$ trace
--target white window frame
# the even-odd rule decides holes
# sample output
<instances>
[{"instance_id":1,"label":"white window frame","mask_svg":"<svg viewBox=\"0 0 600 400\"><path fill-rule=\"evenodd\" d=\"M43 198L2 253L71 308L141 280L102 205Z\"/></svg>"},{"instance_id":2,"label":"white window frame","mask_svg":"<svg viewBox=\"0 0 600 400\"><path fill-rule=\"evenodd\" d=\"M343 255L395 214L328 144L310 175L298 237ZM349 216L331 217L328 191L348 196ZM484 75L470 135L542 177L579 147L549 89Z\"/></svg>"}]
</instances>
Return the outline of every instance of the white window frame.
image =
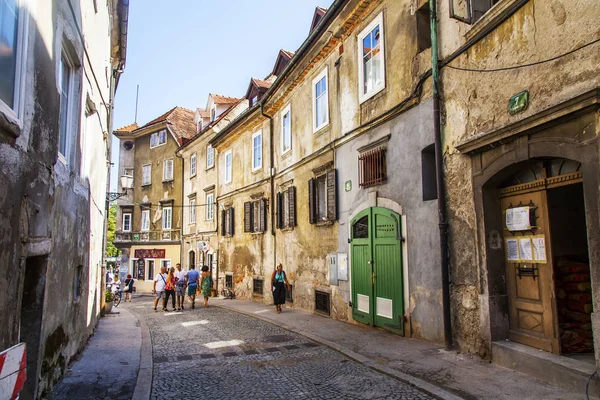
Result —
<instances>
[{"instance_id":1,"label":"white window frame","mask_svg":"<svg viewBox=\"0 0 600 400\"><path fill-rule=\"evenodd\" d=\"M224 169L225 177L224 181L226 184L232 182L232 150L229 150L225 152L224 157ZM228 158L229 160L229 165L228 162Z\"/></svg>"},{"instance_id":2,"label":"white window frame","mask_svg":"<svg viewBox=\"0 0 600 400\"><path fill-rule=\"evenodd\" d=\"M252 172L258 171L258 170L262 169L263 161L262 163L263 157L263 145L262 130L259 130L252 135L252 144L251 142L252 150ZM260 161L259 165L255 165L255 150L256 152L255 143L255 138L259 137L260 135Z\"/></svg>"},{"instance_id":3,"label":"white window frame","mask_svg":"<svg viewBox=\"0 0 600 400\"><path fill-rule=\"evenodd\" d=\"M141 213L141 223L140 230L144 232L146 232L150 230L150 210L142 210Z\"/></svg>"},{"instance_id":4,"label":"white window frame","mask_svg":"<svg viewBox=\"0 0 600 400\"><path fill-rule=\"evenodd\" d=\"M58 159L66 165L70 165L71 159L73 135L72 130L73 105L74 85L74 65L67 52L63 49L61 52L61 58L59 61L59 67L58 71L59 77L59 84L60 94L62 97L62 72L60 66L63 66L63 61L69 69L69 73L68 77L69 83L67 97L68 97L68 101L66 105L67 113L65 124L65 150L66 154L62 154L61 149L60 131L62 122L60 116L60 110L61 102L59 99L59 129L58 152Z\"/></svg>"},{"instance_id":5,"label":"white window frame","mask_svg":"<svg viewBox=\"0 0 600 400\"><path fill-rule=\"evenodd\" d=\"M125 232L131 232L132 230L132 213L130 212L124 212L122 215L122 231ZM129 226L127 230L126 227L126 217L128 217L129 222Z\"/></svg>"},{"instance_id":6,"label":"white window frame","mask_svg":"<svg viewBox=\"0 0 600 400\"><path fill-rule=\"evenodd\" d=\"M16 60L13 93L13 106L9 105L0 99L0 113L4 114L10 120L14 121L22 130L23 126L25 90L25 88L27 58L29 39L29 0L17 0L16 5L20 10L17 22L16 52L15 56Z\"/></svg>"},{"instance_id":7,"label":"white window frame","mask_svg":"<svg viewBox=\"0 0 600 400\"><path fill-rule=\"evenodd\" d=\"M167 137L167 132L166 130L162 130L151 134L150 143L150 147L151 149L162 146L166 144L168 140ZM153 138L156 138L156 144L152 146L152 142ZM164 140L165 141L161 142L161 138L163 138L164 136Z\"/></svg>"},{"instance_id":8,"label":"white window frame","mask_svg":"<svg viewBox=\"0 0 600 400\"><path fill-rule=\"evenodd\" d=\"M206 205L205 220L208 221L212 221L214 218L214 193L210 193L206 194Z\"/></svg>"},{"instance_id":9,"label":"white window frame","mask_svg":"<svg viewBox=\"0 0 600 400\"><path fill-rule=\"evenodd\" d=\"M171 230L172 228L172 208L173 207L170 206L166 207L162 207L162 230ZM169 218L165 218L168 214Z\"/></svg>"},{"instance_id":10,"label":"white window frame","mask_svg":"<svg viewBox=\"0 0 600 400\"><path fill-rule=\"evenodd\" d=\"M357 49L358 63L358 82L359 102L362 103L371 98L385 88L385 57L383 17L383 13L379 13L358 35L357 39L358 45ZM381 60L380 67L381 83L364 94L364 74L363 51L362 47L364 38L374 30L377 25L379 25L380 33L380 48Z\"/></svg>"},{"instance_id":11,"label":"white window frame","mask_svg":"<svg viewBox=\"0 0 600 400\"><path fill-rule=\"evenodd\" d=\"M214 122L217 118L217 113L216 106L213 106L210 111L210 122Z\"/></svg>"},{"instance_id":12,"label":"white window frame","mask_svg":"<svg viewBox=\"0 0 600 400\"><path fill-rule=\"evenodd\" d=\"M174 169L174 160L175 159L171 158L163 161L163 182L166 182L173 181ZM171 166L170 172L171 170L171 175L167 177L168 166L169 162Z\"/></svg>"},{"instance_id":13,"label":"white window frame","mask_svg":"<svg viewBox=\"0 0 600 400\"><path fill-rule=\"evenodd\" d=\"M197 157L196 153L195 153L191 155L190 160L190 177L192 177L196 176L197 170Z\"/></svg>"},{"instance_id":14,"label":"white window frame","mask_svg":"<svg viewBox=\"0 0 600 400\"><path fill-rule=\"evenodd\" d=\"M328 73L328 69L326 66L312 81L312 101L313 129L313 133L317 132L329 124L329 90ZM325 97L326 95L325 119L324 123L318 126L317 125L317 112L316 107L317 102L316 93L316 84L324 78L325 77L326 86L326 90Z\"/></svg>"},{"instance_id":15,"label":"white window frame","mask_svg":"<svg viewBox=\"0 0 600 400\"><path fill-rule=\"evenodd\" d=\"M291 108L291 104L289 104L280 112L281 126L281 153L282 155L286 154L292 150L292 121ZM284 144L285 146L285 135L286 137L284 122L284 116L289 113L289 148L285 150Z\"/></svg>"},{"instance_id":16,"label":"white window frame","mask_svg":"<svg viewBox=\"0 0 600 400\"><path fill-rule=\"evenodd\" d=\"M152 179L152 164L144 164L142 167L142 186L151 185ZM148 181L145 181L144 178L144 170L147 166L149 169L148 177Z\"/></svg>"},{"instance_id":17,"label":"white window frame","mask_svg":"<svg viewBox=\"0 0 600 400\"><path fill-rule=\"evenodd\" d=\"M134 168L130 167L125 167L124 170L124 176L134 177ZM128 173L129 172L131 173Z\"/></svg>"},{"instance_id":18,"label":"white window frame","mask_svg":"<svg viewBox=\"0 0 600 400\"><path fill-rule=\"evenodd\" d=\"M189 203L189 224L195 224L196 222L196 199L194 198L189 200L190 205Z\"/></svg>"},{"instance_id":19,"label":"white window frame","mask_svg":"<svg viewBox=\"0 0 600 400\"><path fill-rule=\"evenodd\" d=\"M258 96L257 95L255 96L251 99L251 106L255 106L253 105L257 104L258 100Z\"/></svg>"},{"instance_id":20,"label":"white window frame","mask_svg":"<svg viewBox=\"0 0 600 400\"><path fill-rule=\"evenodd\" d=\"M207 145L206 152L207 152L206 157L206 169L213 168L214 166L214 160L215 156L214 149L212 146L213 145ZM210 158L209 156L210 153Z\"/></svg>"}]
</instances>

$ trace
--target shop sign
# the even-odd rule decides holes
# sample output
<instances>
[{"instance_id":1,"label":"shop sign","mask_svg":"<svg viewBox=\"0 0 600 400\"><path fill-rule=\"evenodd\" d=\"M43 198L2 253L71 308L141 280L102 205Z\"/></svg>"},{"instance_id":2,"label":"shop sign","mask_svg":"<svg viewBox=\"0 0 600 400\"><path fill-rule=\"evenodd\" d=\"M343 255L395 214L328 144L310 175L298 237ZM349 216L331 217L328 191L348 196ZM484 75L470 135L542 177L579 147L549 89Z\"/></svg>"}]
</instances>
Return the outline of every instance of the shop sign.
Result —
<instances>
[{"instance_id":1,"label":"shop sign","mask_svg":"<svg viewBox=\"0 0 600 400\"><path fill-rule=\"evenodd\" d=\"M514 115L527 109L528 105L529 96L529 92L526 90L515 95L510 99L509 104L509 111L510 115Z\"/></svg>"},{"instance_id":2,"label":"shop sign","mask_svg":"<svg viewBox=\"0 0 600 400\"><path fill-rule=\"evenodd\" d=\"M136 249L134 253L136 259L137 258L141 258L160 259L165 258L166 250L164 249Z\"/></svg>"}]
</instances>

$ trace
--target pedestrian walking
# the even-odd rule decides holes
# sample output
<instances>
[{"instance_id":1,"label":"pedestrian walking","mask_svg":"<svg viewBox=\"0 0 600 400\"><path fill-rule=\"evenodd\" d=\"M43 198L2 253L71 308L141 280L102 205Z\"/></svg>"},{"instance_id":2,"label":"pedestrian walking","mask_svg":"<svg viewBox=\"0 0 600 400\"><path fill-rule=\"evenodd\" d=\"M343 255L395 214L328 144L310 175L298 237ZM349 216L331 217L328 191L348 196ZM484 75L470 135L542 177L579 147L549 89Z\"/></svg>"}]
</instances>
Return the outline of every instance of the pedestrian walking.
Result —
<instances>
[{"instance_id":1,"label":"pedestrian walking","mask_svg":"<svg viewBox=\"0 0 600 400\"><path fill-rule=\"evenodd\" d=\"M177 271L175 272L176 288L177 311L184 310L185 294L186 286L186 282L185 278L186 272L182 270L180 262L176 264Z\"/></svg>"},{"instance_id":2,"label":"pedestrian walking","mask_svg":"<svg viewBox=\"0 0 600 400\"><path fill-rule=\"evenodd\" d=\"M135 279L134 281L131 274L128 274L126 279L124 282L124 296L125 294L124 301L127 302L128 298L130 303L132 299L133 288Z\"/></svg>"},{"instance_id":3,"label":"pedestrian walking","mask_svg":"<svg viewBox=\"0 0 600 400\"><path fill-rule=\"evenodd\" d=\"M272 275L271 280L274 302L278 314L282 312L282 307L285 303L286 295L286 289L290 290L289 289L289 284L287 280L286 274L281 263L279 263L276 268Z\"/></svg>"},{"instance_id":4,"label":"pedestrian walking","mask_svg":"<svg viewBox=\"0 0 600 400\"><path fill-rule=\"evenodd\" d=\"M153 288L152 292L155 293L156 297L154 303L154 311L158 311L157 310L158 301L164 297L165 293L164 293L166 282L166 267L162 266L160 270L160 273L156 275L154 279ZM164 312L164 306L163 309Z\"/></svg>"},{"instance_id":5,"label":"pedestrian walking","mask_svg":"<svg viewBox=\"0 0 600 400\"><path fill-rule=\"evenodd\" d=\"M165 289L165 296L163 300L163 311L169 311L168 306L169 298L173 299L172 300L172 311L175 311L175 290L176 286L175 277L175 268L171 267L168 272L166 280Z\"/></svg>"},{"instance_id":6,"label":"pedestrian walking","mask_svg":"<svg viewBox=\"0 0 600 400\"><path fill-rule=\"evenodd\" d=\"M202 269L201 281L200 285L202 289L202 294L204 298L204 307L208 308L209 306L208 302L211 293L212 285L212 277L210 272L208 266L203 266Z\"/></svg>"},{"instance_id":7,"label":"pedestrian walking","mask_svg":"<svg viewBox=\"0 0 600 400\"><path fill-rule=\"evenodd\" d=\"M200 275L195 269L195 266L192 265L186 275L187 293L190 299L191 304L193 310L195 307L195 302L196 292L199 286L198 283Z\"/></svg>"},{"instance_id":8,"label":"pedestrian walking","mask_svg":"<svg viewBox=\"0 0 600 400\"><path fill-rule=\"evenodd\" d=\"M113 279L111 283L111 289L113 294L115 294L118 292L121 296L122 298L123 294L123 287L122 282L120 279L119 275L115 273Z\"/></svg>"}]
</instances>

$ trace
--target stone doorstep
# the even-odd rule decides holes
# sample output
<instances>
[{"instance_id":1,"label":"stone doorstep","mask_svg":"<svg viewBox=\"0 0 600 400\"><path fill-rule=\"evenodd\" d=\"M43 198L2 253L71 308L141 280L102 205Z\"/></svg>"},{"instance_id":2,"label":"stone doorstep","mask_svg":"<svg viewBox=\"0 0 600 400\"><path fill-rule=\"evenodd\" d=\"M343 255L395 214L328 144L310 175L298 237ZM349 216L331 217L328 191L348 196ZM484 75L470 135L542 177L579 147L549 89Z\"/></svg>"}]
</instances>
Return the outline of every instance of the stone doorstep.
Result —
<instances>
[{"instance_id":1,"label":"stone doorstep","mask_svg":"<svg viewBox=\"0 0 600 400\"><path fill-rule=\"evenodd\" d=\"M567 390L580 393L585 396L587 383L590 377L596 370L596 366L587 362L564 357L514 342L492 342L492 362L498 365L530 376ZM595 398L600 399L600 379L596 377L590 381L589 394Z\"/></svg>"}]
</instances>

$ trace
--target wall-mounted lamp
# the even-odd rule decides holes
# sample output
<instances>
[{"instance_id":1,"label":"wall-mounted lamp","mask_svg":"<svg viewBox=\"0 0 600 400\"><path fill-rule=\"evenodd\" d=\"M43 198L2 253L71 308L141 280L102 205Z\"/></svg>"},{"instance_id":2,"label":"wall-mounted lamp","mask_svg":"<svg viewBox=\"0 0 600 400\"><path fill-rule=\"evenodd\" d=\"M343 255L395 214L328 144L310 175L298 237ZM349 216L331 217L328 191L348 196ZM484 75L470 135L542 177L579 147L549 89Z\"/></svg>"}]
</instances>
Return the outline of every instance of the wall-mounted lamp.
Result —
<instances>
[{"instance_id":1,"label":"wall-mounted lamp","mask_svg":"<svg viewBox=\"0 0 600 400\"><path fill-rule=\"evenodd\" d=\"M125 176L121 176L120 180L122 191L123 192L107 192L107 201L113 201L123 196L127 195L127 190L131 189L132 191L133 189L133 177L131 176L123 175Z\"/></svg>"}]
</instances>

